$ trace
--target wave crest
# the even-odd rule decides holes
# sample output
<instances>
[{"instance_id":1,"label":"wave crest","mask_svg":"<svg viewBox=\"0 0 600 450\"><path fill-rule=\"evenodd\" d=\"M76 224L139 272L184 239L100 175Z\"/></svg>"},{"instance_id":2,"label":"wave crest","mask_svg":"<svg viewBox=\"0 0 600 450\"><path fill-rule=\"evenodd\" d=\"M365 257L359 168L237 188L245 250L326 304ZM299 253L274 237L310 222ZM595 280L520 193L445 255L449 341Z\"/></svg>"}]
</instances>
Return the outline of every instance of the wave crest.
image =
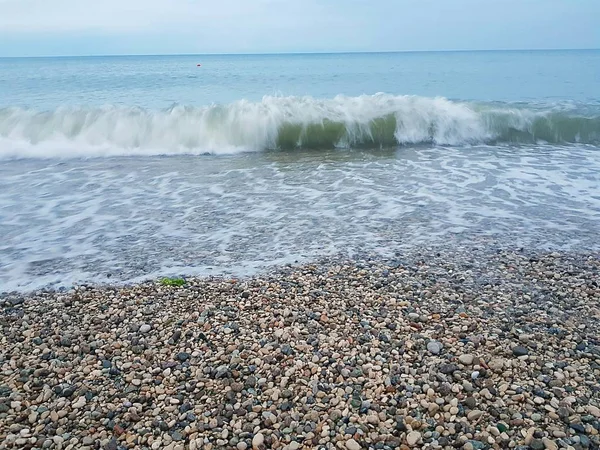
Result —
<instances>
[{"instance_id":1,"label":"wave crest","mask_svg":"<svg viewBox=\"0 0 600 450\"><path fill-rule=\"evenodd\" d=\"M135 107L109 106L96 108L64 107L44 112L14 107L0 109L0 157L35 157L197 153L226 153L267 149L357 147L376 147L413 144L460 145L496 142L528 143L541 141L553 143L600 143L600 116L584 116L565 111L531 109L503 106L455 102L440 98L377 94L371 96L347 97L343 96L322 100L309 97L265 97L259 102L240 101L227 105L215 105L204 107L174 106L165 110L152 110Z\"/></svg>"}]
</instances>

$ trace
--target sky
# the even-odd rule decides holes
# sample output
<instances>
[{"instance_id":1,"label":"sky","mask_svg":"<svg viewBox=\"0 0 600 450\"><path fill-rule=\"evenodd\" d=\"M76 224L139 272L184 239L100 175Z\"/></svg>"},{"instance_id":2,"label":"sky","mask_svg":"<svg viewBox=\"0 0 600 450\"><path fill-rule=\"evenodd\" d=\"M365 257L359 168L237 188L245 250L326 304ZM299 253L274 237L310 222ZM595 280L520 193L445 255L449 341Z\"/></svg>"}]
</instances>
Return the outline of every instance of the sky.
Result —
<instances>
[{"instance_id":1,"label":"sky","mask_svg":"<svg viewBox=\"0 0 600 450\"><path fill-rule=\"evenodd\" d=\"M0 56L53 56L76 55L323 52L367 51L403 51L600 48L600 0L0 0Z\"/></svg>"}]
</instances>

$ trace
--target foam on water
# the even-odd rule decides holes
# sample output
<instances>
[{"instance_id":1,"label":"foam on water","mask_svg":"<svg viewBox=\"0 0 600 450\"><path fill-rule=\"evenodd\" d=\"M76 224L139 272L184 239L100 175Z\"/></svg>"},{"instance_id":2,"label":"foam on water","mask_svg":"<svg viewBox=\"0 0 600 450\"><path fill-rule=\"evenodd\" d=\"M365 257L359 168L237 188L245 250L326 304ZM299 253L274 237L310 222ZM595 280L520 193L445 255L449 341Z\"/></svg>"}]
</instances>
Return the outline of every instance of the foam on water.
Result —
<instances>
[{"instance_id":1,"label":"foam on water","mask_svg":"<svg viewBox=\"0 0 600 450\"><path fill-rule=\"evenodd\" d=\"M575 109L551 107L533 109L526 106L455 102L440 98L377 94L354 97L338 96L331 99L318 99L311 97L264 97L259 103L241 100L228 105L215 105L203 107L177 106L162 110L120 106L90 107L62 107L48 111L10 107L0 109L0 158L25 158L86 157L135 155L139 156L207 153L222 154L268 149L329 148L375 148L398 145L421 144L444 145L468 145L495 142L524 143L546 142L555 143L595 143L600 141L600 115L583 115Z\"/></svg>"},{"instance_id":2,"label":"foam on water","mask_svg":"<svg viewBox=\"0 0 600 450\"><path fill-rule=\"evenodd\" d=\"M558 249L598 248L600 154L595 146L551 146L524 148L456 147L371 151L275 152L250 153L233 157L194 156L105 158L59 161L35 160L5 161L0 167L0 290L27 290L48 284L69 286L74 282L130 281L155 276L183 274L250 274L261 268L311 259L328 254L372 251L386 256L409 246L442 244L460 240L478 246L477 237L488 236L513 245Z\"/></svg>"}]
</instances>

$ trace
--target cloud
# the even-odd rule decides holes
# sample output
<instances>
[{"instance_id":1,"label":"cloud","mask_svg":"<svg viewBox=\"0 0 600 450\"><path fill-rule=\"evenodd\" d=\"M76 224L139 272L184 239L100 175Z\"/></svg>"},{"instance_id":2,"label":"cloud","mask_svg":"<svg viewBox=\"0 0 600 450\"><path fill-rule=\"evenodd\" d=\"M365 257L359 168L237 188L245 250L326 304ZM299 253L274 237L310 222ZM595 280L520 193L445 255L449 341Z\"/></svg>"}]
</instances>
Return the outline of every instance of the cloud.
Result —
<instances>
[{"instance_id":1,"label":"cloud","mask_svg":"<svg viewBox=\"0 0 600 450\"><path fill-rule=\"evenodd\" d=\"M96 54L117 53L183 53L230 52L331 51L424 50L523 48L587 48L600 46L600 29L595 22L600 15L600 1L596 0L209 0L0 0L0 54L73 54L78 51Z\"/></svg>"},{"instance_id":2,"label":"cloud","mask_svg":"<svg viewBox=\"0 0 600 450\"><path fill-rule=\"evenodd\" d=\"M0 31L21 32L116 31L150 30L179 27L208 27L233 25L246 26L250 20L254 26L273 25L275 20L284 19L291 21L319 5L313 2L262 0L243 1L237 0L200 1L196 0L106 0L99 1L79 0L0 0Z\"/></svg>"}]
</instances>

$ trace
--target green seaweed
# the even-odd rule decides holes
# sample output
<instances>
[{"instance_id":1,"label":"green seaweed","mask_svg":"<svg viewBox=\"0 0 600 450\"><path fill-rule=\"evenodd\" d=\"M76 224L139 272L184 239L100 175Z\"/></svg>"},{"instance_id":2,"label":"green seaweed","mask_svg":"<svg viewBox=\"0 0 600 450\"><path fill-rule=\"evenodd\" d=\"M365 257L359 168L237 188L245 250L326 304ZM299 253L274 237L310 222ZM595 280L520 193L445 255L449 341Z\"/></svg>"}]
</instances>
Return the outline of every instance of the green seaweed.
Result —
<instances>
[{"instance_id":1,"label":"green seaweed","mask_svg":"<svg viewBox=\"0 0 600 450\"><path fill-rule=\"evenodd\" d=\"M161 285L166 286L182 286L186 283L185 279L178 277L174 278L166 277L160 280Z\"/></svg>"}]
</instances>

